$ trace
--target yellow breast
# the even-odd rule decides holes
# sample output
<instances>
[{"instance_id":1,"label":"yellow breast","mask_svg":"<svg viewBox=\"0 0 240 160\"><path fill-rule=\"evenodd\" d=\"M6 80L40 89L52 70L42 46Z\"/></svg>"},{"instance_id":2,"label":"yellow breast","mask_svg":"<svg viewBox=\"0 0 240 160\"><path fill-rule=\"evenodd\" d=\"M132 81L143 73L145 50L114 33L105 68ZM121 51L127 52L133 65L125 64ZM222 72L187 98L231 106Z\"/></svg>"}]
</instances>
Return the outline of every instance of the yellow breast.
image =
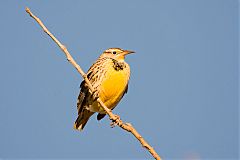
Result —
<instances>
[{"instance_id":1,"label":"yellow breast","mask_svg":"<svg viewBox=\"0 0 240 160\"><path fill-rule=\"evenodd\" d=\"M100 88L100 92L99 96L106 106L111 109L117 105L117 104L121 99L123 95L129 80L130 72L129 68L126 68L122 70L116 70L112 67L109 67L101 84Z\"/></svg>"}]
</instances>

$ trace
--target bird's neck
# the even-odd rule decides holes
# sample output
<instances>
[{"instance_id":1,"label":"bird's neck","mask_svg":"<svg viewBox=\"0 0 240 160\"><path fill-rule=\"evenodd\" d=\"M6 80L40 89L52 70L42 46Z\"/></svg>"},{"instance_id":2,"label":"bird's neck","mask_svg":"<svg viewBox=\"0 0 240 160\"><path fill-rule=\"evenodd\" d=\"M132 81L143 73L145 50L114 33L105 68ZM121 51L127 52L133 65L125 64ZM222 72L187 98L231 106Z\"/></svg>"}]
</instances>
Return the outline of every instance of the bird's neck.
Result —
<instances>
[{"instance_id":1,"label":"bird's neck","mask_svg":"<svg viewBox=\"0 0 240 160\"><path fill-rule=\"evenodd\" d=\"M113 64L113 68L117 71L118 71L122 70L126 68L126 65L124 60L118 60L112 59Z\"/></svg>"}]
</instances>

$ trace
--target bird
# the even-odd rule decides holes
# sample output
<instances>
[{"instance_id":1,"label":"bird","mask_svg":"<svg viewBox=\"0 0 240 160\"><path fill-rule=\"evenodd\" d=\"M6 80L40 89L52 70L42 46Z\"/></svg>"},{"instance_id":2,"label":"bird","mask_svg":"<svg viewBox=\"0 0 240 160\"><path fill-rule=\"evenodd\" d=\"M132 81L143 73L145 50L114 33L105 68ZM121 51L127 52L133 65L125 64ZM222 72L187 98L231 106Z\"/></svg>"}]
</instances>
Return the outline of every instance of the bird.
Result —
<instances>
[{"instance_id":1,"label":"bird","mask_svg":"<svg viewBox=\"0 0 240 160\"><path fill-rule=\"evenodd\" d=\"M125 56L129 54L135 53L134 51L121 49L122 48L110 48L105 50L96 61L89 69L87 73L87 77L94 89L94 92L91 92L86 83L84 79L80 85L80 92L77 101L77 106L78 116L74 124L74 129L82 131L89 119L94 113L98 113L97 120L101 120L106 114L104 110L103 110L98 102L96 97L99 97L104 104L111 110L113 110L128 91L128 86L130 75L130 66L125 61Z\"/></svg>"}]
</instances>

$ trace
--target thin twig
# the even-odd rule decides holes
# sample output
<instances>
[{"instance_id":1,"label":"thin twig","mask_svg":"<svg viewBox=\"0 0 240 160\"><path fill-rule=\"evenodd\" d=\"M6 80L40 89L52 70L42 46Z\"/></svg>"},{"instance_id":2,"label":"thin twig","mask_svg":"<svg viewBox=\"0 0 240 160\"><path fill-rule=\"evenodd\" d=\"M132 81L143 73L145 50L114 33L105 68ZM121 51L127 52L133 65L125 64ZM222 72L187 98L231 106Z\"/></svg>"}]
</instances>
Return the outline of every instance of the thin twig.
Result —
<instances>
[{"instance_id":1,"label":"thin twig","mask_svg":"<svg viewBox=\"0 0 240 160\"><path fill-rule=\"evenodd\" d=\"M120 127L125 130L132 133L139 141L143 147L147 149L152 155L156 160L161 160L160 156L157 153L144 139L130 123L123 123L123 122L118 115L113 114L111 110L107 108L105 104L103 103L99 97L98 96L97 100L101 106L107 114L112 122ZM47 29L40 19L33 14L30 10L30 9L26 7L26 11L42 28L45 33L49 35L52 39L60 48L64 53L67 59L75 68L81 75L83 77L89 88L92 93L94 92L94 89L91 84L86 75L81 68L76 62L68 51L66 47L58 41L56 37Z\"/></svg>"}]
</instances>

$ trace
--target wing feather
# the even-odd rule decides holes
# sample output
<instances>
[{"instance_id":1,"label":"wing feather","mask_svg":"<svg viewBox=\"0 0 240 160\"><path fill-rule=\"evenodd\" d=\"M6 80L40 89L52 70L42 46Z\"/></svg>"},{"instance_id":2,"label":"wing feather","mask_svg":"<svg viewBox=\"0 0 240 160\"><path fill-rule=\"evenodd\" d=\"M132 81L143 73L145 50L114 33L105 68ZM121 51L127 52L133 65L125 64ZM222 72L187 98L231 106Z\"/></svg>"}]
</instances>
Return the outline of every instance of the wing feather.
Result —
<instances>
[{"instance_id":1,"label":"wing feather","mask_svg":"<svg viewBox=\"0 0 240 160\"><path fill-rule=\"evenodd\" d=\"M90 67L87 73L87 76L92 85L96 92L95 93L94 92L95 96L99 96L99 91L98 87L99 87L101 83L105 73L103 67L105 67L105 62L109 59L107 58L100 58ZM78 115L81 115L82 111L83 113L83 111L85 107L86 109L90 102L89 100L92 94L91 94L85 81L82 81L80 85L80 91L77 102Z\"/></svg>"}]
</instances>

